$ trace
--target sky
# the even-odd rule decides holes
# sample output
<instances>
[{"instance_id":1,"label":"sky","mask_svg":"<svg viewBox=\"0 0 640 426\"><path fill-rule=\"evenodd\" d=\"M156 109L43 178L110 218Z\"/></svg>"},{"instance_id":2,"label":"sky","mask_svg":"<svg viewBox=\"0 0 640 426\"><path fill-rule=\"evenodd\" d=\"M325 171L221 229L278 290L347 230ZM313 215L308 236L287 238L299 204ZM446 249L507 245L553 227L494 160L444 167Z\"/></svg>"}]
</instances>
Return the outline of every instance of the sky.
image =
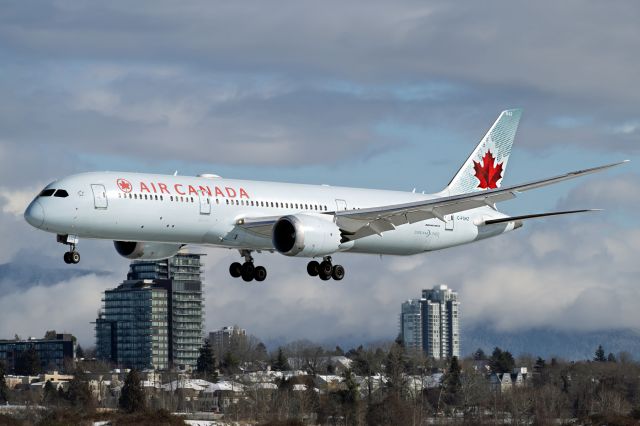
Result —
<instances>
[{"instance_id":1,"label":"sky","mask_svg":"<svg viewBox=\"0 0 640 426\"><path fill-rule=\"evenodd\" d=\"M372 341L396 337L401 302L435 285L446 284L460 293L463 324L513 332L535 328L584 331L640 328L639 308L640 202L640 90L636 84L640 67L640 3L633 1L602 2L569 0L564 2L384 1L351 2L249 1L244 2L155 0L94 2L60 0L37 3L6 2L0 13L0 263L33 264L61 268L64 249L53 236L31 228L21 217L25 207L45 184L75 172L94 170L140 171L189 175L215 173L225 177L437 192L443 188L503 108L525 109L503 184L513 184L625 159L632 162L614 170L527 193L498 207L511 215L560 209L603 208L605 212L527 222L524 228L505 236L440 252L401 258L341 254L334 258L348 270L344 282L321 282L306 275L304 260L273 254L256 254L256 262L269 268L268 281L248 285L228 276L228 264L239 259L236 251L196 247L205 254L206 331L236 323L264 340ZM95 343L91 324L100 306L101 292L124 280L129 262L117 255L109 241L81 241L82 268L110 272L53 282L4 283L0 295L0 337L39 335L52 328L73 332L86 347Z\"/></svg>"}]
</instances>

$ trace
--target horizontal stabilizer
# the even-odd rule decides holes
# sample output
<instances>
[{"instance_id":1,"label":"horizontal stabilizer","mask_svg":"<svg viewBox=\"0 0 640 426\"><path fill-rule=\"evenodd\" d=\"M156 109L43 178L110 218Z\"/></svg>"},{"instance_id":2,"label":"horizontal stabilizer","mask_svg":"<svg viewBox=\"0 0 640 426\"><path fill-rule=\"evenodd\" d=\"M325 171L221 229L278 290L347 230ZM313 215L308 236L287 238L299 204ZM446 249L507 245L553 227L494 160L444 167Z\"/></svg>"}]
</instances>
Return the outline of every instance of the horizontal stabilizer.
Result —
<instances>
[{"instance_id":1,"label":"horizontal stabilizer","mask_svg":"<svg viewBox=\"0 0 640 426\"><path fill-rule=\"evenodd\" d=\"M486 225L502 223L538 218L552 216L580 213L588 212L601 211L601 209L581 209L583 210L562 211L556 212L552 212L533 214L518 216L509 217L497 219L486 220L483 224Z\"/></svg>"}]
</instances>

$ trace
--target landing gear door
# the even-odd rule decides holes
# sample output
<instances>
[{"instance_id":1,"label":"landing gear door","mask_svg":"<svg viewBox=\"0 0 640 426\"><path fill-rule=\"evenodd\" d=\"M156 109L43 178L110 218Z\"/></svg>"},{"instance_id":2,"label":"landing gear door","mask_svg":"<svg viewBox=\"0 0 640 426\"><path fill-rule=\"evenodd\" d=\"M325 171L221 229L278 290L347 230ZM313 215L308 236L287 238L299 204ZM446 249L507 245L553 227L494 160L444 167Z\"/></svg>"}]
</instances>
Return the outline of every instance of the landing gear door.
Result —
<instances>
[{"instance_id":1,"label":"landing gear door","mask_svg":"<svg viewBox=\"0 0 640 426\"><path fill-rule=\"evenodd\" d=\"M347 204L345 200L341 199L337 199L335 200L336 202L337 210L335 211L343 211L347 210Z\"/></svg>"},{"instance_id":2,"label":"landing gear door","mask_svg":"<svg viewBox=\"0 0 640 426\"><path fill-rule=\"evenodd\" d=\"M454 214L445 217L445 230L452 231L454 230Z\"/></svg>"},{"instance_id":3,"label":"landing gear door","mask_svg":"<svg viewBox=\"0 0 640 426\"><path fill-rule=\"evenodd\" d=\"M107 209L108 203L106 193L105 186L101 184L92 184L91 187L93 193L94 201L94 205L95 209Z\"/></svg>"},{"instance_id":4,"label":"landing gear door","mask_svg":"<svg viewBox=\"0 0 640 426\"><path fill-rule=\"evenodd\" d=\"M211 212L211 207L210 200L204 192L200 192L199 194L200 214L203 215L209 215Z\"/></svg>"}]
</instances>

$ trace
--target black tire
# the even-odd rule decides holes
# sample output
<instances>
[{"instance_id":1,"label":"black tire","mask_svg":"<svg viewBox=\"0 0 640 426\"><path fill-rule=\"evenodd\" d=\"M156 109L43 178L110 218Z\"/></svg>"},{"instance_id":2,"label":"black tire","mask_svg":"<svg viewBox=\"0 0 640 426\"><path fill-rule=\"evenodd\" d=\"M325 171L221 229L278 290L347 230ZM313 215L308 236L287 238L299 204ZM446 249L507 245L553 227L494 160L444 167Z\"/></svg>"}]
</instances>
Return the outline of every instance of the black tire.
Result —
<instances>
[{"instance_id":1,"label":"black tire","mask_svg":"<svg viewBox=\"0 0 640 426\"><path fill-rule=\"evenodd\" d=\"M72 253L71 251L69 258L70 256L71 263L76 264L78 264L80 261L80 256L79 252L73 251Z\"/></svg>"},{"instance_id":2,"label":"black tire","mask_svg":"<svg viewBox=\"0 0 640 426\"><path fill-rule=\"evenodd\" d=\"M235 262L230 265L229 269L230 275L234 278L239 278L242 274L241 269L242 271L242 266L239 262Z\"/></svg>"},{"instance_id":3,"label":"black tire","mask_svg":"<svg viewBox=\"0 0 640 426\"><path fill-rule=\"evenodd\" d=\"M63 258L65 263L67 264L71 264L70 252L65 252Z\"/></svg>"},{"instance_id":4,"label":"black tire","mask_svg":"<svg viewBox=\"0 0 640 426\"><path fill-rule=\"evenodd\" d=\"M345 270L343 266L341 265L335 265L333 268L332 276L334 280L339 281L343 279L345 275Z\"/></svg>"},{"instance_id":5,"label":"black tire","mask_svg":"<svg viewBox=\"0 0 640 426\"><path fill-rule=\"evenodd\" d=\"M324 281L327 281L331 279L331 275L329 274L330 275L325 274L321 271L319 274L319 278Z\"/></svg>"},{"instance_id":6,"label":"black tire","mask_svg":"<svg viewBox=\"0 0 640 426\"><path fill-rule=\"evenodd\" d=\"M253 263L249 262L246 262L242 265L241 270L241 276L244 281L249 282L253 280L254 275L254 271L255 269Z\"/></svg>"},{"instance_id":7,"label":"black tire","mask_svg":"<svg viewBox=\"0 0 640 426\"><path fill-rule=\"evenodd\" d=\"M258 267L255 267L253 275L255 280L259 282L261 282L265 280L267 276L267 271L265 267L261 266L256 266Z\"/></svg>"},{"instance_id":8,"label":"black tire","mask_svg":"<svg viewBox=\"0 0 640 426\"><path fill-rule=\"evenodd\" d=\"M320 266L319 262L313 260L308 263L307 267L307 271L310 276L318 276L319 272Z\"/></svg>"},{"instance_id":9,"label":"black tire","mask_svg":"<svg viewBox=\"0 0 640 426\"><path fill-rule=\"evenodd\" d=\"M330 261L325 260L320 263L319 273L322 275L323 274L330 277L333 269L332 264Z\"/></svg>"}]
</instances>

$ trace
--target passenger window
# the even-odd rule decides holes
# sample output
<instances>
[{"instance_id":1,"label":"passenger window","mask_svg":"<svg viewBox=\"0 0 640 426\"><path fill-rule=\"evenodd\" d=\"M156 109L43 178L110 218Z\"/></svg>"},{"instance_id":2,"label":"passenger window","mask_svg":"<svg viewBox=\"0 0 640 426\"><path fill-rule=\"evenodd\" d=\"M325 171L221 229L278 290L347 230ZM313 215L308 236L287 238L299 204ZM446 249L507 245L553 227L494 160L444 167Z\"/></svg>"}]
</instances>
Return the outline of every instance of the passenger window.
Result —
<instances>
[{"instance_id":1,"label":"passenger window","mask_svg":"<svg viewBox=\"0 0 640 426\"><path fill-rule=\"evenodd\" d=\"M219 204L219 199L216 199L216 204Z\"/></svg>"},{"instance_id":2,"label":"passenger window","mask_svg":"<svg viewBox=\"0 0 640 426\"><path fill-rule=\"evenodd\" d=\"M162 201L163 201L163 197L161 194L160 199Z\"/></svg>"},{"instance_id":3,"label":"passenger window","mask_svg":"<svg viewBox=\"0 0 640 426\"><path fill-rule=\"evenodd\" d=\"M55 190L56 189L44 189L40 194L40 196L45 197L51 196L54 194Z\"/></svg>"},{"instance_id":4,"label":"passenger window","mask_svg":"<svg viewBox=\"0 0 640 426\"><path fill-rule=\"evenodd\" d=\"M226 200L226 204L228 205L229 204L229 200L227 198Z\"/></svg>"},{"instance_id":5,"label":"passenger window","mask_svg":"<svg viewBox=\"0 0 640 426\"><path fill-rule=\"evenodd\" d=\"M132 199L132 195L130 192L129 197L129 199Z\"/></svg>"},{"instance_id":6,"label":"passenger window","mask_svg":"<svg viewBox=\"0 0 640 426\"><path fill-rule=\"evenodd\" d=\"M68 197L68 195L69 195L67 191L62 189L58 189L54 194L54 197L58 197L63 198Z\"/></svg>"},{"instance_id":7,"label":"passenger window","mask_svg":"<svg viewBox=\"0 0 640 426\"><path fill-rule=\"evenodd\" d=\"M271 203L271 207L274 207L274 203L272 201Z\"/></svg>"},{"instance_id":8,"label":"passenger window","mask_svg":"<svg viewBox=\"0 0 640 426\"><path fill-rule=\"evenodd\" d=\"M260 203L261 207L264 207L264 202L261 201Z\"/></svg>"},{"instance_id":9,"label":"passenger window","mask_svg":"<svg viewBox=\"0 0 640 426\"><path fill-rule=\"evenodd\" d=\"M170 196L170 201L173 201L173 196Z\"/></svg>"},{"instance_id":10,"label":"passenger window","mask_svg":"<svg viewBox=\"0 0 640 426\"><path fill-rule=\"evenodd\" d=\"M134 199L137 199L137 194L134 194Z\"/></svg>"}]
</instances>

